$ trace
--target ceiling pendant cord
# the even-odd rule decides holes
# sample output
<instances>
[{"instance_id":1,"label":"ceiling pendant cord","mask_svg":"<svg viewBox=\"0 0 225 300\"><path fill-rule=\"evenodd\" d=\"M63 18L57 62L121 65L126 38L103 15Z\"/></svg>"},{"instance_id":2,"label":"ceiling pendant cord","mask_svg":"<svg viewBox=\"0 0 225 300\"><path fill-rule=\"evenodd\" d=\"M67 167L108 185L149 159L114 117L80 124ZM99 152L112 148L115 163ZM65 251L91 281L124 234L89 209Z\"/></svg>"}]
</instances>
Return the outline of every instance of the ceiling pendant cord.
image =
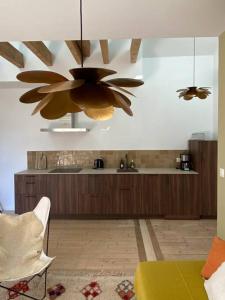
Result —
<instances>
[{"instance_id":1,"label":"ceiling pendant cord","mask_svg":"<svg viewBox=\"0 0 225 300\"><path fill-rule=\"evenodd\" d=\"M196 60L196 39L194 36L193 54L194 52L193 59L193 86L195 86L195 74Z\"/></svg>"},{"instance_id":2,"label":"ceiling pendant cord","mask_svg":"<svg viewBox=\"0 0 225 300\"><path fill-rule=\"evenodd\" d=\"M83 69L83 60L84 62L83 53L83 11L82 4L82 0L80 0L80 40L81 56L81 66Z\"/></svg>"}]
</instances>

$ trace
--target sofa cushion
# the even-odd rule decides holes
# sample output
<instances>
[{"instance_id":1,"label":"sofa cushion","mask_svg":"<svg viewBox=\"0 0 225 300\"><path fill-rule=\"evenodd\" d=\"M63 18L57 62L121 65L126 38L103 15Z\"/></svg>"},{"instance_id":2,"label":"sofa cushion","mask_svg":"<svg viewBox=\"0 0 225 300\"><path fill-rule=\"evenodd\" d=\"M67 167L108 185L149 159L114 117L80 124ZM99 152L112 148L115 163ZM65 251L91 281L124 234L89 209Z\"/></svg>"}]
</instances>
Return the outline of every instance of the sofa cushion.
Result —
<instances>
[{"instance_id":1,"label":"sofa cushion","mask_svg":"<svg viewBox=\"0 0 225 300\"><path fill-rule=\"evenodd\" d=\"M135 289L137 297L137 300L208 300L204 287L204 282L200 274L204 263L203 261L160 261L158 262L144 262L140 263L137 269L135 277Z\"/></svg>"},{"instance_id":2,"label":"sofa cushion","mask_svg":"<svg viewBox=\"0 0 225 300\"><path fill-rule=\"evenodd\" d=\"M225 261L209 279L207 281L206 279L204 284L209 300L224 300L225 298Z\"/></svg>"},{"instance_id":3,"label":"sofa cushion","mask_svg":"<svg viewBox=\"0 0 225 300\"><path fill-rule=\"evenodd\" d=\"M214 273L223 262L225 262L225 241L219 238L220 237L216 237L213 239L212 246L208 255L208 257L204 266L201 273L204 278L207 279Z\"/></svg>"}]
</instances>

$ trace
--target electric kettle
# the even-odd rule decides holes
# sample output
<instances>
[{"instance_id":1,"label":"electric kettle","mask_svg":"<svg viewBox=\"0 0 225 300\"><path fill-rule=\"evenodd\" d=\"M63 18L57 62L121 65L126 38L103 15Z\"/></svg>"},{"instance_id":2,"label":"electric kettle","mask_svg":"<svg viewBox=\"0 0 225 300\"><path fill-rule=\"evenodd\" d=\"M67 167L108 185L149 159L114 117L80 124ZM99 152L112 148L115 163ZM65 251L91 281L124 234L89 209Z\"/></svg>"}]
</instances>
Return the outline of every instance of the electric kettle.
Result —
<instances>
[{"instance_id":1,"label":"electric kettle","mask_svg":"<svg viewBox=\"0 0 225 300\"><path fill-rule=\"evenodd\" d=\"M95 159L94 162L94 169L100 169L104 168L104 162L102 158L97 158L99 159Z\"/></svg>"}]
</instances>

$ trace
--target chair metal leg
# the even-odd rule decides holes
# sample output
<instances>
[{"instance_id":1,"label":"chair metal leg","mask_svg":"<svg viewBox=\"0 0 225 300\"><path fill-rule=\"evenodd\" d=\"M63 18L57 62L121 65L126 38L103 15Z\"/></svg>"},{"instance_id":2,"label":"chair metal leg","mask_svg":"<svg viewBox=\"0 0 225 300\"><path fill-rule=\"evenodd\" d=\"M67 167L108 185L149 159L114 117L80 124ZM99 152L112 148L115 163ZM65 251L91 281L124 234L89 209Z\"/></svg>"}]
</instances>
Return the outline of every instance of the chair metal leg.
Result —
<instances>
[{"instance_id":1,"label":"chair metal leg","mask_svg":"<svg viewBox=\"0 0 225 300\"><path fill-rule=\"evenodd\" d=\"M49 240L50 226L50 215L48 219L47 232L47 239L46 250L46 254L48 257L49 247Z\"/></svg>"},{"instance_id":2,"label":"chair metal leg","mask_svg":"<svg viewBox=\"0 0 225 300\"><path fill-rule=\"evenodd\" d=\"M46 270L41 274L34 275L28 282L28 283L32 281L36 276L41 277L43 277L44 274L44 293L42 297L43 298L38 298L28 295L24 293L18 292L20 291L15 291L14 289L6 287L7 286L3 286L0 282L0 288L10 291L16 292L18 294L27 298L34 300L44 300L47 294L47 276L48 268L46 268Z\"/></svg>"}]
</instances>

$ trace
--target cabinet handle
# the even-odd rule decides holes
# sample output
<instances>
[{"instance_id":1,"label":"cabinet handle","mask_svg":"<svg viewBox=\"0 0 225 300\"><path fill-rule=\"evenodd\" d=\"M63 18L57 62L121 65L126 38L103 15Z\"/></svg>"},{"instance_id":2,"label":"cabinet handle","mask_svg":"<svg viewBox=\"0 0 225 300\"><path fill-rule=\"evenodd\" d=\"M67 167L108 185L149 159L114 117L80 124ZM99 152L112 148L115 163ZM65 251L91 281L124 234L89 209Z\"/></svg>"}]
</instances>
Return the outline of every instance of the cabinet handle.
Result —
<instances>
[{"instance_id":1,"label":"cabinet handle","mask_svg":"<svg viewBox=\"0 0 225 300\"><path fill-rule=\"evenodd\" d=\"M25 198L36 198L36 196L28 195L24 195Z\"/></svg>"},{"instance_id":2,"label":"cabinet handle","mask_svg":"<svg viewBox=\"0 0 225 300\"><path fill-rule=\"evenodd\" d=\"M35 184L35 182L26 182L26 184Z\"/></svg>"}]
</instances>

